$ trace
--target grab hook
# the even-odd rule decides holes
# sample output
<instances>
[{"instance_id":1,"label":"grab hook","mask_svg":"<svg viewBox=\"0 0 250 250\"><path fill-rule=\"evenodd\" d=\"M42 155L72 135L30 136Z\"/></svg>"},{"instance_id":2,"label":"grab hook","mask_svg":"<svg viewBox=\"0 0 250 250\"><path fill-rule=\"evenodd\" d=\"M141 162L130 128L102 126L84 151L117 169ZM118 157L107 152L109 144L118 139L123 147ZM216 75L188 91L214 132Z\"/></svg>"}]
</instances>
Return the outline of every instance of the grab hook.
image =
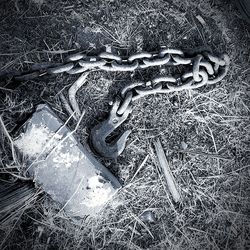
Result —
<instances>
[{"instance_id":1,"label":"grab hook","mask_svg":"<svg viewBox=\"0 0 250 250\"><path fill-rule=\"evenodd\" d=\"M115 159L122 153L125 148L127 139L131 132L131 130L127 130L120 135L117 139L109 143L106 141L108 136L127 119L128 115L130 114L132 110L131 106L128 106L128 107L123 114L119 115L118 116L117 111L120 105L120 99L116 98L116 99L113 105L108 118L91 129L90 138L90 142L95 151L102 156L106 158L111 158Z\"/></svg>"}]
</instances>

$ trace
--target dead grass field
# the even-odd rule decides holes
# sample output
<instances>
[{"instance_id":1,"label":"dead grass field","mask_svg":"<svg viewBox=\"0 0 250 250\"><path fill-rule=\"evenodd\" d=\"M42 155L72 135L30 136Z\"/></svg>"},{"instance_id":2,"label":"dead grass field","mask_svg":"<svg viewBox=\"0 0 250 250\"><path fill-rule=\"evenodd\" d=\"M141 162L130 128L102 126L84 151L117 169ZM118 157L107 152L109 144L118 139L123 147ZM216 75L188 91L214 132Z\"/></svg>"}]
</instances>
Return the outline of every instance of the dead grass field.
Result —
<instances>
[{"instance_id":1,"label":"dead grass field","mask_svg":"<svg viewBox=\"0 0 250 250\"><path fill-rule=\"evenodd\" d=\"M184 49L211 48L214 53L228 53L232 62L228 75L218 84L195 90L147 97L137 102L133 112L122 128L132 128L133 132L128 141L126 149L116 162L100 159L120 180L124 187L98 218L79 221L68 218L46 195L36 194L5 223L0 226L0 249L180 249L250 249L250 191L249 110L250 106L249 89L250 72L249 61L250 38L248 25L240 19L240 15L228 1L185 0L167 1L124 0L92 1L13 0L0 2L0 71L24 70L29 68L34 62L61 61L67 56L67 51L82 50L97 52L102 51L105 44L111 44L125 55L141 49L152 51L159 49L160 45ZM35 106L40 103L46 103L65 121L68 117L59 99L59 92L67 94L67 90L77 77L64 74L42 78L26 82L8 84L3 79L0 83L0 114L5 125L11 136L15 136L18 127L34 110ZM133 75L126 73L95 72L90 74L86 84L77 95L80 107L86 109L86 114L76 135L83 144L87 142L90 128L106 117L109 110L108 104L125 84L135 79L147 80L159 74L159 67L147 70L140 70ZM182 196L182 203L175 204L167 189L163 176L159 172L151 141L157 138L161 140ZM1 127L0 148L0 160L1 182L11 182L16 179L6 174L7 166L13 165L10 143ZM144 210L152 210L157 218L155 223L142 222L139 217ZM183 142L187 145L187 152L181 153ZM200 23L196 16L201 16L206 23ZM71 130L76 125L72 121ZM146 163L141 166L146 157ZM134 176L140 166L140 171Z\"/></svg>"}]
</instances>

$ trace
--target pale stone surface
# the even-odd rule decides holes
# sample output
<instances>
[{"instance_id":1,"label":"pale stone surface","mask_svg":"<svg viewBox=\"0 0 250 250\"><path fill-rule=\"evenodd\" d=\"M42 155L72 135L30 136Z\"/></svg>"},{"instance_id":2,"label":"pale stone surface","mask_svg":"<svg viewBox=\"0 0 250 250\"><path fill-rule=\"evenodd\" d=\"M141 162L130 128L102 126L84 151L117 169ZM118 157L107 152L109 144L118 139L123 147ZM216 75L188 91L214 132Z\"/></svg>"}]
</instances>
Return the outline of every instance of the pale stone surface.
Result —
<instances>
[{"instance_id":1,"label":"pale stone surface","mask_svg":"<svg viewBox=\"0 0 250 250\"><path fill-rule=\"evenodd\" d=\"M39 105L36 111L31 118L27 121L23 127L23 132L15 141L15 145L23 156L29 173L33 177L36 184L41 186L55 201L59 202L69 215L82 217L86 215L95 216L121 185L116 178L83 147L76 139L72 133L52 111L47 105Z\"/></svg>"}]
</instances>

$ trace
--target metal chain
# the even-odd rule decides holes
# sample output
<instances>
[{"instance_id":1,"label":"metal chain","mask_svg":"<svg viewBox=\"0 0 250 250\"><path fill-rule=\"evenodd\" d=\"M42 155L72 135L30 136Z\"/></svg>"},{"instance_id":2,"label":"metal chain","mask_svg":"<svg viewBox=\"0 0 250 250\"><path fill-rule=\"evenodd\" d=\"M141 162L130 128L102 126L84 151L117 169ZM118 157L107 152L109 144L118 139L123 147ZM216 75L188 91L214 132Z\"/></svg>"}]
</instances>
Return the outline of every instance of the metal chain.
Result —
<instances>
[{"instance_id":1,"label":"metal chain","mask_svg":"<svg viewBox=\"0 0 250 250\"><path fill-rule=\"evenodd\" d=\"M132 104L132 102L140 98L148 95L169 93L178 91L196 89L205 85L209 85L214 84L222 80L225 76L229 68L230 59L229 59L228 55L224 54L220 57L216 57L206 53L204 56L200 54L192 58L186 58L174 55L175 56L170 56L176 61L176 65L185 64L185 65L190 64L192 67L192 69L178 77L170 76L159 76L154 78L150 81L146 82L135 82L128 85L123 88L120 93L120 106L117 112L117 116L121 115L125 112L126 108ZM210 62L207 60L208 58Z\"/></svg>"},{"instance_id":2,"label":"metal chain","mask_svg":"<svg viewBox=\"0 0 250 250\"><path fill-rule=\"evenodd\" d=\"M123 57L113 52L108 47L106 52L102 52L96 56L90 56L84 53L79 53L73 54L67 57L64 63L42 63L34 64L29 72L20 73L13 78L20 81L33 79L48 74L57 74L62 73L75 74L79 74L92 69L99 69L109 71L131 72L140 69L144 69L150 67L167 65L165 66L189 65L196 64L194 68L194 79L197 81L199 77L198 75L199 67L204 67L209 75L212 76L218 72L218 68L225 65L225 59L212 55L207 52L192 58L186 57L183 51L176 49L170 49L162 47L159 52L141 52L125 57Z\"/></svg>"},{"instance_id":3,"label":"metal chain","mask_svg":"<svg viewBox=\"0 0 250 250\"><path fill-rule=\"evenodd\" d=\"M228 72L230 60L228 55L224 54L219 57L217 57L208 53L199 54L191 58L185 57L183 52L179 50L163 49L157 55L144 52L130 56L126 61L119 59L119 62L113 60L108 67L106 64L99 68L107 67L113 71L123 69L123 71L134 70L137 68L144 68L152 66L171 65L175 66L180 65L190 66L190 70L177 77L171 76L158 76L147 82L134 82L125 86L117 97L113 105L108 119L99 124L92 129L90 134L91 140L94 150L104 157L111 158L115 158L119 156L125 147L126 140L131 131L127 131L117 140L108 145L106 141L107 136L112 132L126 120L132 110L132 105L134 101L145 96L155 94L162 94L186 90L196 89L205 85L212 85L222 80Z\"/></svg>"}]
</instances>

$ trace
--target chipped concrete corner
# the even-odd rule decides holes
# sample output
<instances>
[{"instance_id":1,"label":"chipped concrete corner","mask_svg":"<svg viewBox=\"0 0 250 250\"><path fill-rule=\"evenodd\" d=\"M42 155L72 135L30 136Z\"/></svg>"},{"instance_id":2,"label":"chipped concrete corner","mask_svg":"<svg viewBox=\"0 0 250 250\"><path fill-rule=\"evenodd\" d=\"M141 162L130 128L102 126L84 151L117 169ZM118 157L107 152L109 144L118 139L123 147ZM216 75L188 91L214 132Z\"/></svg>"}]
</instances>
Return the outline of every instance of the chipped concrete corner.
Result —
<instances>
[{"instance_id":1,"label":"chipped concrete corner","mask_svg":"<svg viewBox=\"0 0 250 250\"><path fill-rule=\"evenodd\" d=\"M24 158L27 165L27 171L34 179L35 183L43 188L45 192L49 194L53 200L59 202L64 210L71 216L83 217L87 215L94 216L100 211L107 202L121 186L118 180L100 163L88 152L84 146L77 141L73 134L59 118L54 113L47 105L39 105L33 115L23 126L23 132L15 141L15 145Z\"/></svg>"}]
</instances>

